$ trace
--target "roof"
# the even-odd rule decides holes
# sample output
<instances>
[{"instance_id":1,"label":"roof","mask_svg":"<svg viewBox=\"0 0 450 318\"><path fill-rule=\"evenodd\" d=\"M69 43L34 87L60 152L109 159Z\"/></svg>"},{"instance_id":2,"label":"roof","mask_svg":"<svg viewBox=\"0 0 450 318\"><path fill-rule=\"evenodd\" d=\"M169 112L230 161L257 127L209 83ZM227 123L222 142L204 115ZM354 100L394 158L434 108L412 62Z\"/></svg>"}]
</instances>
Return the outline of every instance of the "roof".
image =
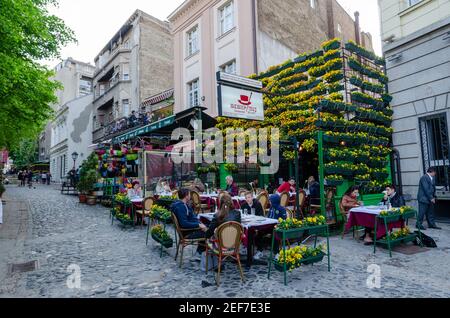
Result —
<instances>
[{"instance_id":1,"label":"roof","mask_svg":"<svg viewBox=\"0 0 450 318\"><path fill-rule=\"evenodd\" d=\"M145 107L157 104L165 100L172 98L174 95L174 89L170 89L170 90L165 91L156 95L154 95L144 100L142 104L142 107Z\"/></svg>"},{"instance_id":2,"label":"roof","mask_svg":"<svg viewBox=\"0 0 450 318\"><path fill-rule=\"evenodd\" d=\"M168 17L167 19L170 21L174 20L175 19L191 4L197 0L185 0L182 4L175 9Z\"/></svg>"}]
</instances>

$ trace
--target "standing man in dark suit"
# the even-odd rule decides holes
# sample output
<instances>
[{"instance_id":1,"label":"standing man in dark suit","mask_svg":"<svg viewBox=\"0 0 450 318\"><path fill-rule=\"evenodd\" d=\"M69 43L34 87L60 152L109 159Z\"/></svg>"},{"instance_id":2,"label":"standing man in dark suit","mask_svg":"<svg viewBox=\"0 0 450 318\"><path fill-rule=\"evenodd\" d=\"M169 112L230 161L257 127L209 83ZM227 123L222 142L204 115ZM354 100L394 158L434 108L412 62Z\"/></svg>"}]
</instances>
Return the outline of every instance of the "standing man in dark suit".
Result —
<instances>
[{"instance_id":1,"label":"standing man in dark suit","mask_svg":"<svg viewBox=\"0 0 450 318\"><path fill-rule=\"evenodd\" d=\"M436 203L436 185L435 181L436 173L436 168L432 167L428 169L427 174L423 176L420 180L418 195L419 211L418 219L416 226L422 230L426 230L426 228L422 225L425 215L427 220L429 228L438 230L442 229L438 227L435 222L434 212L434 208Z\"/></svg>"}]
</instances>

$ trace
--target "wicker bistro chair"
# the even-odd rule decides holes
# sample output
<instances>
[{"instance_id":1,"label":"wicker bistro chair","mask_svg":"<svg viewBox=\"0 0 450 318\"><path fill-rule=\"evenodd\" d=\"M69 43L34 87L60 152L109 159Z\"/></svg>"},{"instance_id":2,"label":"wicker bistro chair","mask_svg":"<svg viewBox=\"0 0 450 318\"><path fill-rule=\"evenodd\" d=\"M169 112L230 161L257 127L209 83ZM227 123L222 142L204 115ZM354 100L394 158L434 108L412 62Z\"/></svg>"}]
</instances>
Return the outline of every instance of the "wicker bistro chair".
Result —
<instances>
[{"instance_id":1,"label":"wicker bistro chair","mask_svg":"<svg viewBox=\"0 0 450 318\"><path fill-rule=\"evenodd\" d=\"M269 210L269 198L267 192L262 192L262 193L258 195L257 199L261 204L263 208L265 218L266 217L267 217Z\"/></svg>"},{"instance_id":2,"label":"wicker bistro chair","mask_svg":"<svg viewBox=\"0 0 450 318\"><path fill-rule=\"evenodd\" d=\"M208 261L209 255L218 256L218 270L216 282L219 287L220 281L221 267L223 262L228 258L234 259L238 263L238 267L240 271L241 280L244 281L243 269L241 264L239 250L240 252L241 239L244 233L244 230L241 224L236 222L228 222L223 224L218 228L216 230L216 240L212 243L208 243L206 247L206 274L208 274Z\"/></svg>"},{"instance_id":3,"label":"wicker bistro chair","mask_svg":"<svg viewBox=\"0 0 450 318\"><path fill-rule=\"evenodd\" d=\"M143 200L143 209L141 210L137 210L135 211L136 219L138 215L141 217L141 226L142 226L144 222L144 218L150 215L152 207L154 204L154 198L150 197Z\"/></svg>"},{"instance_id":4,"label":"wicker bistro chair","mask_svg":"<svg viewBox=\"0 0 450 318\"><path fill-rule=\"evenodd\" d=\"M198 215L201 211L202 213L209 208L207 204L202 204L201 202L201 198L198 192L194 191L191 191L191 199L193 204L194 212Z\"/></svg>"},{"instance_id":5,"label":"wicker bistro chair","mask_svg":"<svg viewBox=\"0 0 450 318\"><path fill-rule=\"evenodd\" d=\"M179 238L177 244L177 248L175 257L175 261L177 261L178 256L181 247L180 263L179 266L181 268L183 264L183 256L184 248L188 246L190 246L201 245L206 246L206 238L194 239L189 239L187 236L192 233L196 231L201 230L200 228L196 229L182 229L175 214L175 213L172 212L172 219L177 233Z\"/></svg>"},{"instance_id":6,"label":"wicker bistro chair","mask_svg":"<svg viewBox=\"0 0 450 318\"><path fill-rule=\"evenodd\" d=\"M287 207L288 205L290 196L288 192L284 192L281 194L280 205L283 207Z\"/></svg>"}]
</instances>

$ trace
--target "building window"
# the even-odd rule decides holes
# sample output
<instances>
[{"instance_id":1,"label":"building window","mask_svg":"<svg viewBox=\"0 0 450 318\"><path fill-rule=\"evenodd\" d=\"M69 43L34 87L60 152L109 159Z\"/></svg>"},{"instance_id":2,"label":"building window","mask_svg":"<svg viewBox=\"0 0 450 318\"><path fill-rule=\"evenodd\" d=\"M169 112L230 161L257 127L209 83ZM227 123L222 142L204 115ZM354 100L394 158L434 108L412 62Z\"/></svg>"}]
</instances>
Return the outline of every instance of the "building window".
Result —
<instances>
[{"instance_id":1,"label":"building window","mask_svg":"<svg viewBox=\"0 0 450 318\"><path fill-rule=\"evenodd\" d=\"M123 115L124 117L128 117L129 115L130 110L129 99L123 99L122 102L123 111Z\"/></svg>"},{"instance_id":2,"label":"building window","mask_svg":"<svg viewBox=\"0 0 450 318\"><path fill-rule=\"evenodd\" d=\"M226 33L231 30L234 26L234 18L233 1L231 1L219 9L219 15L220 31L220 35L222 35Z\"/></svg>"},{"instance_id":3,"label":"building window","mask_svg":"<svg viewBox=\"0 0 450 318\"><path fill-rule=\"evenodd\" d=\"M80 79L80 94L84 95L88 95L92 93L92 82L89 80L84 79Z\"/></svg>"},{"instance_id":4,"label":"building window","mask_svg":"<svg viewBox=\"0 0 450 318\"><path fill-rule=\"evenodd\" d=\"M199 106L199 93L200 95L199 88L199 81L198 79L188 83L188 104L190 108L197 106Z\"/></svg>"},{"instance_id":5,"label":"building window","mask_svg":"<svg viewBox=\"0 0 450 318\"><path fill-rule=\"evenodd\" d=\"M437 171L436 182L436 186L448 186L449 184L450 161L449 154L449 138L447 121L445 112L441 114L425 117L420 119L420 130L424 170L426 171L431 167L436 167Z\"/></svg>"},{"instance_id":6,"label":"building window","mask_svg":"<svg viewBox=\"0 0 450 318\"><path fill-rule=\"evenodd\" d=\"M222 72L232 74L236 74L236 60L234 60L220 67L220 69Z\"/></svg>"},{"instance_id":7,"label":"building window","mask_svg":"<svg viewBox=\"0 0 450 318\"><path fill-rule=\"evenodd\" d=\"M337 27L337 29L338 33L342 33L342 28L340 24L338 22Z\"/></svg>"},{"instance_id":8,"label":"building window","mask_svg":"<svg viewBox=\"0 0 450 318\"><path fill-rule=\"evenodd\" d=\"M407 0L408 6L413 6L417 4L422 1L424 0Z\"/></svg>"},{"instance_id":9,"label":"building window","mask_svg":"<svg viewBox=\"0 0 450 318\"><path fill-rule=\"evenodd\" d=\"M198 26L195 26L194 28L190 30L187 34L187 55L190 56L198 52L199 50L199 35Z\"/></svg>"},{"instance_id":10,"label":"building window","mask_svg":"<svg viewBox=\"0 0 450 318\"><path fill-rule=\"evenodd\" d=\"M310 4L311 8L315 9L316 7L316 0L310 0Z\"/></svg>"},{"instance_id":11,"label":"building window","mask_svg":"<svg viewBox=\"0 0 450 318\"><path fill-rule=\"evenodd\" d=\"M130 80L129 74L128 73L124 73L123 76L123 80L126 81Z\"/></svg>"}]
</instances>

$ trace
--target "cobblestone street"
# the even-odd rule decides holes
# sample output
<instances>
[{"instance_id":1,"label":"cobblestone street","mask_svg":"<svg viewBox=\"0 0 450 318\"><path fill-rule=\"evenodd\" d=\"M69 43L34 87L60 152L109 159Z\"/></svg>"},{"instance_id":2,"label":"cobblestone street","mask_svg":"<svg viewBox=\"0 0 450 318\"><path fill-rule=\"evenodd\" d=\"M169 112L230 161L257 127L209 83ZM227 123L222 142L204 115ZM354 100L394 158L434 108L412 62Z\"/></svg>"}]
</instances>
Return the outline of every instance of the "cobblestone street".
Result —
<instances>
[{"instance_id":1,"label":"cobblestone street","mask_svg":"<svg viewBox=\"0 0 450 318\"><path fill-rule=\"evenodd\" d=\"M183 269L178 268L174 260L174 247L160 259L158 246L151 241L146 247L144 228L124 229L115 223L112 227L108 209L101 206L93 207L78 204L78 197L64 196L55 188L38 185L36 189L9 187L5 195L6 203L3 227L0 231L0 297L239 297L394 297L450 297L450 226L443 225L443 231L427 231L437 242L439 248L413 255L394 253L393 259L389 258L388 252L379 248L375 256L371 248L356 241L349 235L343 240L338 236L331 237L332 269L329 274L325 261L318 265L304 267L288 274L289 286L284 287L282 275L276 271L269 281L266 266L257 266L245 272L245 283L240 282L238 271L233 264L227 262L220 289L215 286L212 272L207 278L200 270L200 263L193 258L190 248L185 253L185 264ZM35 272L9 274L7 264L38 260L39 266ZM381 266L381 289L368 289L366 282L369 276L367 269L372 263ZM81 289L71 289L67 287L68 267L74 264L81 268Z\"/></svg>"}]
</instances>

